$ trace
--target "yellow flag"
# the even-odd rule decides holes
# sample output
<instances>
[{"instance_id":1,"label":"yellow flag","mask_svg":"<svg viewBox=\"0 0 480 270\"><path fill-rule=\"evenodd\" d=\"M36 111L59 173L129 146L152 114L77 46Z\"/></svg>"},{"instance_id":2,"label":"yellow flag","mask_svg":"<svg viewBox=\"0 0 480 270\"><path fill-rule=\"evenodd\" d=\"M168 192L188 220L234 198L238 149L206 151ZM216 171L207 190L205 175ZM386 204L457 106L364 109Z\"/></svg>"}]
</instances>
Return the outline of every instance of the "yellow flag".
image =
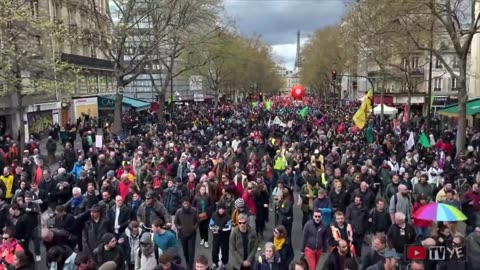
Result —
<instances>
[{"instance_id":1,"label":"yellow flag","mask_svg":"<svg viewBox=\"0 0 480 270\"><path fill-rule=\"evenodd\" d=\"M360 129L362 129L365 125L367 123L368 117L371 111L372 102L373 98L373 94L372 90L369 90L366 95L362 102L360 107L354 115L353 120L356 126Z\"/></svg>"}]
</instances>

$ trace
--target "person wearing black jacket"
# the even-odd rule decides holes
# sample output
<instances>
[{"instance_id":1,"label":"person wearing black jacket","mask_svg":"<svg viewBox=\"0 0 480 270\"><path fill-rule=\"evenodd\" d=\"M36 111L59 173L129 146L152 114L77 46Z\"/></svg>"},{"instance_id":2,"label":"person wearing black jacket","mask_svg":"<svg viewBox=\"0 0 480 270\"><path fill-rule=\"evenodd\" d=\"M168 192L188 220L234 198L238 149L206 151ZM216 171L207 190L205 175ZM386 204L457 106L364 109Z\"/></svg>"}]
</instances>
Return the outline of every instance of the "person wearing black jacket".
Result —
<instances>
[{"instance_id":1,"label":"person wearing black jacket","mask_svg":"<svg viewBox=\"0 0 480 270\"><path fill-rule=\"evenodd\" d=\"M38 224L38 217L33 213L31 208L26 209L22 207L16 202L11 205L10 209L10 213L13 217L17 219L15 226L15 234L17 239L25 250L29 249L28 245L32 239L34 230Z\"/></svg>"},{"instance_id":2,"label":"person wearing black jacket","mask_svg":"<svg viewBox=\"0 0 480 270\"><path fill-rule=\"evenodd\" d=\"M110 261L115 261L117 269L125 269L125 256L121 247L117 243L115 236L111 233L107 233L101 236L101 241L98 247L94 249L93 253L95 262L96 262L98 266Z\"/></svg>"},{"instance_id":3,"label":"person wearing black jacket","mask_svg":"<svg viewBox=\"0 0 480 270\"><path fill-rule=\"evenodd\" d=\"M36 226L34 228L31 240L33 240L34 245L34 249L36 257L36 261L40 261L41 260L40 255L41 255L40 244L40 237L41 211L40 207L37 203L33 202L33 194L29 191L27 191L24 196L26 212L34 216L37 220ZM28 243L25 245L29 246Z\"/></svg>"},{"instance_id":4,"label":"person wearing black jacket","mask_svg":"<svg viewBox=\"0 0 480 270\"><path fill-rule=\"evenodd\" d=\"M376 202L376 208L370 210L369 216L370 232L373 234L382 233L386 234L391 225L391 219L389 214L385 209L385 202L382 198L378 198Z\"/></svg>"},{"instance_id":5,"label":"person wearing black jacket","mask_svg":"<svg viewBox=\"0 0 480 270\"><path fill-rule=\"evenodd\" d=\"M328 256L326 261L323 267L323 270L340 270L347 269L354 270L358 269L358 265L352 257L349 251L349 245L345 240L341 239L338 243L336 247L334 247L332 251Z\"/></svg>"},{"instance_id":6,"label":"person wearing black jacket","mask_svg":"<svg viewBox=\"0 0 480 270\"><path fill-rule=\"evenodd\" d=\"M75 232L76 227L75 222L76 222L74 217L71 213L67 213L66 208L65 206L61 205L56 207L54 216L53 218L53 222L52 227L57 229L64 230L70 233L74 234Z\"/></svg>"},{"instance_id":7,"label":"person wearing black jacket","mask_svg":"<svg viewBox=\"0 0 480 270\"><path fill-rule=\"evenodd\" d=\"M367 232L368 216L368 210L363 206L362 197L358 195L356 195L352 204L349 205L346 210L346 220L348 224L351 224L353 231L353 244L355 248L356 254L357 256L361 256L362 243L366 232Z\"/></svg>"},{"instance_id":8,"label":"person wearing black jacket","mask_svg":"<svg viewBox=\"0 0 480 270\"><path fill-rule=\"evenodd\" d=\"M405 246L413 244L415 241L416 234L414 229L412 225L408 224L405 219L405 214L400 212L396 212L394 218L395 216L395 223L389 229L387 233L387 239L389 247L394 249L399 254L403 254Z\"/></svg>"},{"instance_id":9,"label":"person wearing black jacket","mask_svg":"<svg viewBox=\"0 0 480 270\"><path fill-rule=\"evenodd\" d=\"M113 222L115 235L119 236L120 235L124 233L130 221L131 216L130 209L125 205L124 205L122 197L118 194L115 199L115 206L112 207L107 211L107 215L112 224ZM119 212L117 216L117 211Z\"/></svg>"}]
</instances>

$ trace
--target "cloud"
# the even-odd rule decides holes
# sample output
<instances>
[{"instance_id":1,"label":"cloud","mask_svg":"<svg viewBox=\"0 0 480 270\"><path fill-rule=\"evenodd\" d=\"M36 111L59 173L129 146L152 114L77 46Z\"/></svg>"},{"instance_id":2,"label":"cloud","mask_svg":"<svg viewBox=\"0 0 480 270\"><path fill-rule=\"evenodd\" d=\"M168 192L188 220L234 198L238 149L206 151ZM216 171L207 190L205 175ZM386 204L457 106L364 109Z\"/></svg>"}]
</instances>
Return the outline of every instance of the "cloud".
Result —
<instances>
[{"instance_id":1,"label":"cloud","mask_svg":"<svg viewBox=\"0 0 480 270\"><path fill-rule=\"evenodd\" d=\"M285 65L289 68L293 67L296 50L296 33L300 29L303 39L307 37L319 28L339 22L345 10L345 0L224 0L226 15L234 19L238 28L241 33L249 36L255 33L261 34L263 40L271 45L281 64Z\"/></svg>"}]
</instances>

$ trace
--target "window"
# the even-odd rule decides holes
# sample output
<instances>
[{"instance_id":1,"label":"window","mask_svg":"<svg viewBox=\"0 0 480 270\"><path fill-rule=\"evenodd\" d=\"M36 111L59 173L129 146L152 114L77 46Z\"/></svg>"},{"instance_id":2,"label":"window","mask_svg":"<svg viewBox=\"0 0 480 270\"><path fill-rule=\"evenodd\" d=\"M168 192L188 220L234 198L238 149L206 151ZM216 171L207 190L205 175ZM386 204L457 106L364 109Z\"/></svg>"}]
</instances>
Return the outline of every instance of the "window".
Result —
<instances>
[{"instance_id":1,"label":"window","mask_svg":"<svg viewBox=\"0 0 480 270\"><path fill-rule=\"evenodd\" d=\"M410 65L411 63L411 67L413 71L414 70L418 68L419 62L419 57L412 57L411 61Z\"/></svg>"},{"instance_id":2,"label":"window","mask_svg":"<svg viewBox=\"0 0 480 270\"><path fill-rule=\"evenodd\" d=\"M442 65L443 67L441 60L440 62L440 58L437 57L436 60L435 64L435 68L440 69L438 68L442 68Z\"/></svg>"},{"instance_id":3,"label":"window","mask_svg":"<svg viewBox=\"0 0 480 270\"><path fill-rule=\"evenodd\" d=\"M407 69L408 65L408 60L405 56L404 58L402 58L401 68L403 69Z\"/></svg>"},{"instance_id":4,"label":"window","mask_svg":"<svg viewBox=\"0 0 480 270\"><path fill-rule=\"evenodd\" d=\"M30 3L30 7L32 16L36 18L38 15L38 0L31 0Z\"/></svg>"},{"instance_id":5,"label":"window","mask_svg":"<svg viewBox=\"0 0 480 270\"><path fill-rule=\"evenodd\" d=\"M453 66L454 68L458 68L459 66L458 60L456 56L453 56L452 59Z\"/></svg>"},{"instance_id":6,"label":"window","mask_svg":"<svg viewBox=\"0 0 480 270\"><path fill-rule=\"evenodd\" d=\"M452 78L452 91L458 91L457 78Z\"/></svg>"},{"instance_id":7,"label":"window","mask_svg":"<svg viewBox=\"0 0 480 270\"><path fill-rule=\"evenodd\" d=\"M70 8L67 10L68 24L72 26L75 25L76 21L75 23L75 10L72 8Z\"/></svg>"},{"instance_id":8,"label":"window","mask_svg":"<svg viewBox=\"0 0 480 270\"><path fill-rule=\"evenodd\" d=\"M441 91L441 83L442 79L440 78L434 78L434 91Z\"/></svg>"}]
</instances>

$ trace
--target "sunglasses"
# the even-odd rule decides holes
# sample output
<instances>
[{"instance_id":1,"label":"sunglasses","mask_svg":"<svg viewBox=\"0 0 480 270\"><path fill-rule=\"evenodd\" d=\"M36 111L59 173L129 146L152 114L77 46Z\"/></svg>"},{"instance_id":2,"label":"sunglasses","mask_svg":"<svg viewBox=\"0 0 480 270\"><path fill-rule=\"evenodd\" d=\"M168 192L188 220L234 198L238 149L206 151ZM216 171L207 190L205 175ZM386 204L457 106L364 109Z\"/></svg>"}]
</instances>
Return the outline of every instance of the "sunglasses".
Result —
<instances>
[{"instance_id":1,"label":"sunglasses","mask_svg":"<svg viewBox=\"0 0 480 270\"><path fill-rule=\"evenodd\" d=\"M321 218L323 216L318 215L316 216L313 217L315 218Z\"/></svg>"},{"instance_id":2,"label":"sunglasses","mask_svg":"<svg viewBox=\"0 0 480 270\"><path fill-rule=\"evenodd\" d=\"M239 225L245 225L247 223L245 222L238 222Z\"/></svg>"},{"instance_id":3,"label":"sunglasses","mask_svg":"<svg viewBox=\"0 0 480 270\"><path fill-rule=\"evenodd\" d=\"M250 190L253 188L251 187L246 188L249 190Z\"/></svg>"}]
</instances>

